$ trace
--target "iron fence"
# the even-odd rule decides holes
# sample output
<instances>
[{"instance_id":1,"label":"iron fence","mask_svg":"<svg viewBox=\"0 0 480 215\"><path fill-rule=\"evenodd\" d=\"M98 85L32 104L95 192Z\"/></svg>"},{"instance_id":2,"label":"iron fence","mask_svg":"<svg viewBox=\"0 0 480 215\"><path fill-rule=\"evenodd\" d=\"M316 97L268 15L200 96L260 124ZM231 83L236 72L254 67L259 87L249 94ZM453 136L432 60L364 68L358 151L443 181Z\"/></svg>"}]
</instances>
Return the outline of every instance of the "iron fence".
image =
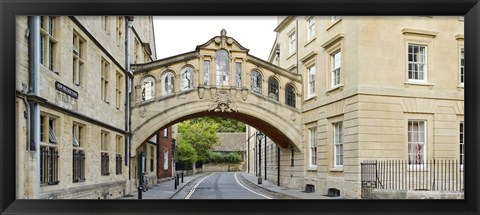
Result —
<instances>
[{"instance_id":1,"label":"iron fence","mask_svg":"<svg viewBox=\"0 0 480 215\"><path fill-rule=\"evenodd\" d=\"M371 198L372 189L410 190L445 191L460 192L464 192L464 178L463 165L457 160L433 160L425 161L419 164L411 164L406 160L391 160L375 161L362 161L361 167L362 198Z\"/></svg>"}]
</instances>

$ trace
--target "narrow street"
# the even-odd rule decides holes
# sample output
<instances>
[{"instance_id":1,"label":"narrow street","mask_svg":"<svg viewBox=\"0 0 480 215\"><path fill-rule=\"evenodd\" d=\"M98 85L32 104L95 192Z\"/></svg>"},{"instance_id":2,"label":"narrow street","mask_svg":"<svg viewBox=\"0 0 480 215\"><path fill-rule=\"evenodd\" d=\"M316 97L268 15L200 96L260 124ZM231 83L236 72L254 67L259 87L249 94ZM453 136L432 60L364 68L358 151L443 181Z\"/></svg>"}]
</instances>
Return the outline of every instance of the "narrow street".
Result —
<instances>
[{"instance_id":1,"label":"narrow street","mask_svg":"<svg viewBox=\"0 0 480 215\"><path fill-rule=\"evenodd\" d=\"M264 195L256 192L248 188L243 184L239 181L238 176L235 175L239 173L225 172L217 172L206 176L196 183L194 187L190 191L186 198L187 199L266 199L271 198Z\"/></svg>"}]
</instances>

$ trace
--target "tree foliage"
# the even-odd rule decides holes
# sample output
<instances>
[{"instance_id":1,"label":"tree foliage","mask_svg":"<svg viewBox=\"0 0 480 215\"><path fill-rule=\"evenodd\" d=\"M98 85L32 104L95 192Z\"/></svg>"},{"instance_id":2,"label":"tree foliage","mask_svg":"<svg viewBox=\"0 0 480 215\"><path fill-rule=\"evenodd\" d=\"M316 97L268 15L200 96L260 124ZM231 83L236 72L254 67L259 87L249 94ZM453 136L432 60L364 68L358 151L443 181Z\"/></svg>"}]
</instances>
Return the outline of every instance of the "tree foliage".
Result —
<instances>
[{"instance_id":1,"label":"tree foliage","mask_svg":"<svg viewBox=\"0 0 480 215\"><path fill-rule=\"evenodd\" d=\"M246 125L242 122L225 118L215 117L202 117L191 120L194 123L202 123L204 122L210 124L216 124L218 128L216 132L224 133L241 132L245 132L246 130Z\"/></svg>"},{"instance_id":2,"label":"tree foliage","mask_svg":"<svg viewBox=\"0 0 480 215\"><path fill-rule=\"evenodd\" d=\"M192 163L199 161L203 163L208 160L208 154L213 148L219 144L219 139L217 135L217 125L204 122L193 122L192 120L188 120L181 123L180 122L178 126L179 138L178 136L179 148L181 144L190 146L183 146L183 151L179 150L179 160L188 161ZM195 153L190 152L192 147L194 149Z\"/></svg>"},{"instance_id":3,"label":"tree foliage","mask_svg":"<svg viewBox=\"0 0 480 215\"><path fill-rule=\"evenodd\" d=\"M209 155L208 163L240 163L241 161L241 154L238 152L223 153L221 152L211 152Z\"/></svg>"}]
</instances>

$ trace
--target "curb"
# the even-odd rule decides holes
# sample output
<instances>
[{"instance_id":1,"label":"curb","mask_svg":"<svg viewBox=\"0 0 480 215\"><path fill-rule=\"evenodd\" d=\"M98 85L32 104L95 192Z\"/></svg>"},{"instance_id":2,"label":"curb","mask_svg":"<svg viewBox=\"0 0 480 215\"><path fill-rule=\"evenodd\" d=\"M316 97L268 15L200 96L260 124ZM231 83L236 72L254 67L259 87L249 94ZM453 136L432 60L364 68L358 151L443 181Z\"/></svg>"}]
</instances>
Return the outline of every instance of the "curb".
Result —
<instances>
[{"instance_id":1,"label":"curb","mask_svg":"<svg viewBox=\"0 0 480 215\"><path fill-rule=\"evenodd\" d=\"M203 175L206 175L203 173L198 174L195 178L194 178L181 187L182 188L177 189L177 191L172 194L168 199L171 199L181 191L187 186L189 185L195 181L200 177Z\"/></svg>"},{"instance_id":2,"label":"curb","mask_svg":"<svg viewBox=\"0 0 480 215\"><path fill-rule=\"evenodd\" d=\"M273 197L281 199L301 199L287 194L281 193L265 188L254 183L245 178L241 172L239 175L242 182L244 182L249 185L248 186L252 188L254 187L259 188L263 191L270 195L273 195Z\"/></svg>"}]
</instances>

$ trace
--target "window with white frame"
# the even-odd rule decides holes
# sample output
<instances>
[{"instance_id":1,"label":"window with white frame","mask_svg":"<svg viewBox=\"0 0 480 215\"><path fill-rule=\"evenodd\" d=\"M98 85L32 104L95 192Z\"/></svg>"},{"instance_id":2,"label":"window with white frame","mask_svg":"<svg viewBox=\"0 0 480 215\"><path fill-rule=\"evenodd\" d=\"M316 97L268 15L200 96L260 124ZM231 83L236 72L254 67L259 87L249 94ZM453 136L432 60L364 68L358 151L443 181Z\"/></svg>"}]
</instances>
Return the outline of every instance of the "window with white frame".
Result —
<instances>
[{"instance_id":1,"label":"window with white frame","mask_svg":"<svg viewBox=\"0 0 480 215\"><path fill-rule=\"evenodd\" d=\"M464 48L461 49L460 58L460 84L463 85L464 83L464 70L465 72L464 68L465 64L464 53Z\"/></svg>"},{"instance_id":2,"label":"window with white frame","mask_svg":"<svg viewBox=\"0 0 480 215\"><path fill-rule=\"evenodd\" d=\"M170 72L166 72L162 77L163 83L163 96L172 95L174 94L174 74Z\"/></svg>"},{"instance_id":3,"label":"window with white frame","mask_svg":"<svg viewBox=\"0 0 480 215\"><path fill-rule=\"evenodd\" d=\"M163 164L164 170L168 170L168 150L165 150L164 153L164 160Z\"/></svg>"},{"instance_id":4,"label":"window with white frame","mask_svg":"<svg viewBox=\"0 0 480 215\"><path fill-rule=\"evenodd\" d=\"M317 164L317 129L315 128L310 128L309 131L309 155L310 153L309 162L309 167L311 168L315 168Z\"/></svg>"},{"instance_id":5,"label":"window with white frame","mask_svg":"<svg viewBox=\"0 0 480 215\"><path fill-rule=\"evenodd\" d=\"M426 120L409 120L408 123L408 163L411 165L418 164L422 164L425 162L426 154Z\"/></svg>"},{"instance_id":6,"label":"window with white frame","mask_svg":"<svg viewBox=\"0 0 480 215\"><path fill-rule=\"evenodd\" d=\"M297 33L293 32L289 35L289 54L293 54L296 53L296 34Z\"/></svg>"},{"instance_id":7,"label":"window with white frame","mask_svg":"<svg viewBox=\"0 0 480 215\"><path fill-rule=\"evenodd\" d=\"M316 69L315 65L313 65L307 68L308 72L308 97L314 96L315 94L315 88L316 82L315 84L316 76Z\"/></svg>"},{"instance_id":8,"label":"window with white frame","mask_svg":"<svg viewBox=\"0 0 480 215\"><path fill-rule=\"evenodd\" d=\"M85 41L79 34L74 31L73 36L73 43L72 47L73 57L73 83L79 86L82 86L85 61L84 45Z\"/></svg>"},{"instance_id":9,"label":"window with white frame","mask_svg":"<svg viewBox=\"0 0 480 215\"><path fill-rule=\"evenodd\" d=\"M149 76L142 80L142 101L146 101L154 98L155 87L155 80L153 77Z\"/></svg>"},{"instance_id":10,"label":"window with white frame","mask_svg":"<svg viewBox=\"0 0 480 215\"><path fill-rule=\"evenodd\" d=\"M341 83L341 67L342 61L341 56L341 52L342 51L338 50L331 55L332 68L331 72L332 84L332 88L335 87L339 86Z\"/></svg>"},{"instance_id":11,"label":"window with white frame","mask_svg":"<svg viewBox=\"0 0 480 215\"><path fill-rule=\"evenodd\" d=\"M307 37L307 41L308 41L312 40L315 36L315 17L311 17L307 20L308 22L308 26Z\"/></svg>"},{"instance_id":12,"label":"window with white frame","mask_svg":"<svg viewBox=\"0 0 480 215\"><path fill-rule=\"evenodd\" d=\"M204 69L203 76L203 85L205 85L206 86L210 84L210 62L209 60L205 60L204 62L203 71Z\"/></svg>"},{"instance_id":13,"label":"window with white frame","mask_svg":"<svg viewBox=\"0 0 480 215\"><path fill-rule=\"evenodd\" d=\"M251 88L252 92L260 94L262 93L262 78L261 74L257 71L252 71L251 74Z\"/></svg>"},{"instance_id":14,"label":"window with white frame","mask_svg":"<svg viewBox=\"0 0 480 215\"><path fill-rule=\"evenodd\" d=\"M216 85L223 86L228 86L229 84L229 55L227 51L223 49L221 49L217 51L216 56Z\"/></svg>"},{"instance_id":15,"label":"window with white frame","mask_svg":"<svg viewBox=\"0 0 480 215\"><path fill-rule=\"evenodd\" d=\"M408 79L412 81L426 81L427 63L427 46L423 45L412 44L408 44Z\"/></svg>"},{"instance_id":16,"label":"window with white frame","mask_svg":"<svg viewBox=\"0 0 480 215\"><path fill-rule=\"evenodd\" d=\"M459 130L459 134L460 152L460 165L462 165L463 167L465 154L464 139L464 123L462 120L460 123Z\"/></svg>"},{"instance_id":17,"label":"window with white frame","mask_svg":"<svg viewBox=\"0 0 480 215\"><path fill-rule=\"evenodd\" d=\"M123 137L120 135L116 135L116 162L115 160L116 166L116 173L117 175L122 174L122 152L123 146L122 148L123 142Z\"/></svg>"},{"instance_id":18,"label":"window with white frame","mask_svg":"<svg viewBox=\"0 0 480 215\"><path fill-rule=\"evenodd\" d=\"M182 86L181 90L183 91L186 90L193 89L193 68L191 67L186 67L181 70L182 77Z\"/></svg>"},{"instance_id":19,"label":"window with white frame","mask_svg":"<svg viewBox=\"0 0 480 215\"><path fill-rule=\"evenodd\" d=\"M168 137L168 128L165 128L164 131L164 137Z\"/></svg>"},{"instance_id":20,"label":"window with white frame","mask_svg":"<svg viewBox=\"0 0 480 215\"><path fill-rule=\"evenodd\" d=\"M342 167L343 165L343 156L344 152L343 147L344 142L343 141L343 126L342 122L338 122L333 124L334 130L334 166L337 167Z\"/></svg>"}]
</instances>

